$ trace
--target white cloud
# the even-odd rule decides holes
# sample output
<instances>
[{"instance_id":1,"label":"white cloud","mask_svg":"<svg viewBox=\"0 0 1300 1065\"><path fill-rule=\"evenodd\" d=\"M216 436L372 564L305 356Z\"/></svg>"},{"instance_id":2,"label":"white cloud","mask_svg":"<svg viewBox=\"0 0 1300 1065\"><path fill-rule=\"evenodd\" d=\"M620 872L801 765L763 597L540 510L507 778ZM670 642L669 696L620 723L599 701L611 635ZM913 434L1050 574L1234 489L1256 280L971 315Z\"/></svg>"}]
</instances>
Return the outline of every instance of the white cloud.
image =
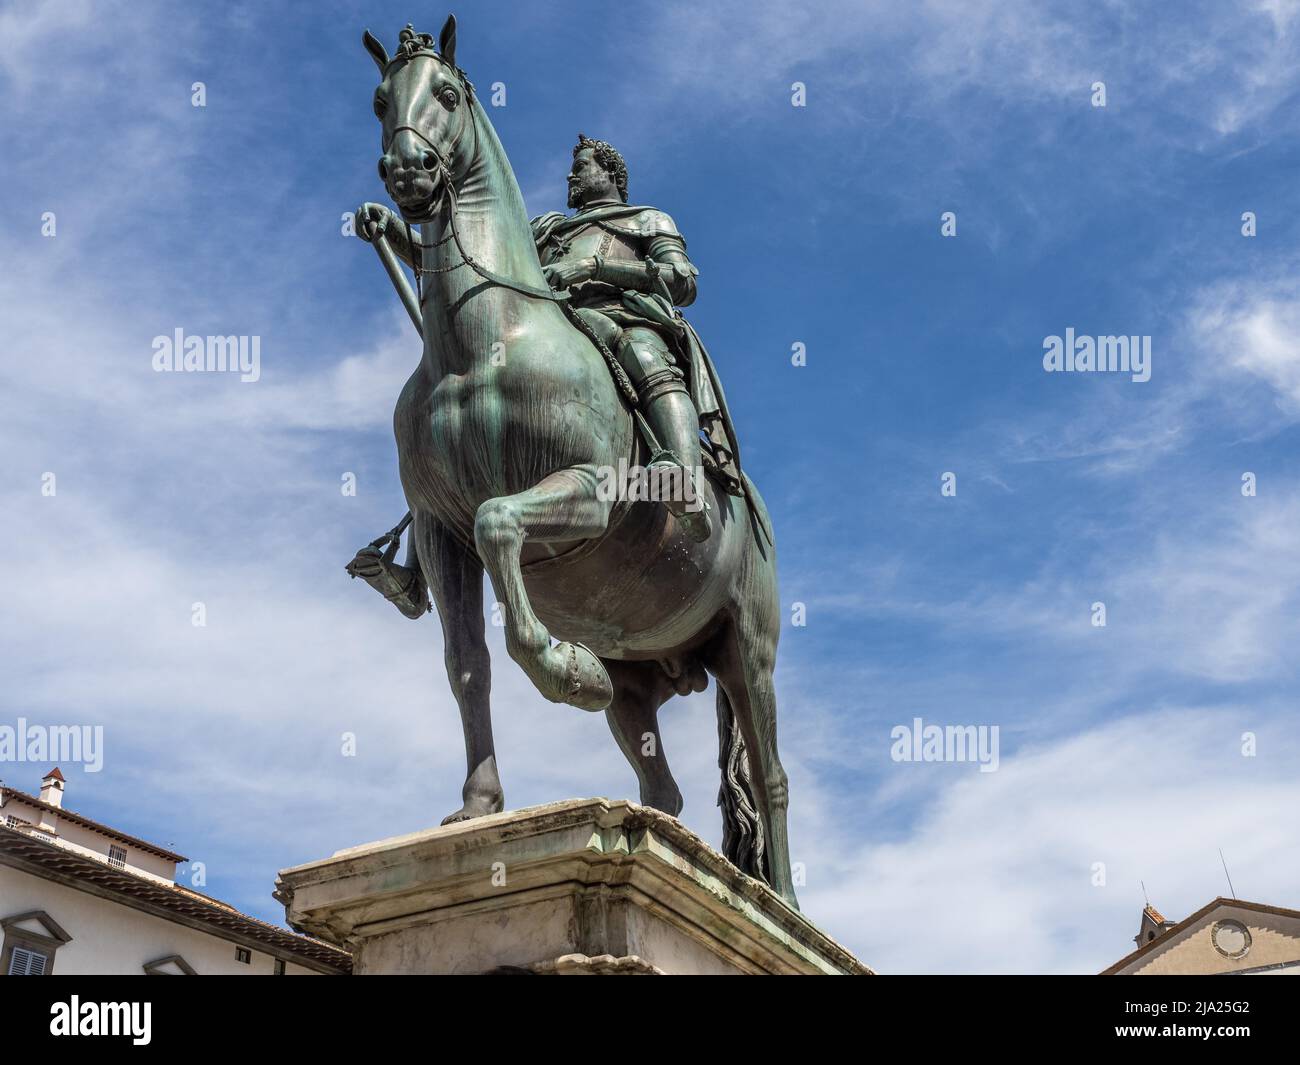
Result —
<instances>
[{"instance_id":1,"label":"white cloud","mask_svg":"<svg viewBox=\"0 0 1300 1065\"><path fill-rule=\"evenodd\" d=\"M1259 3L1252 10L1204 3L1193 14L1109 3L1088 7L1014 0L933 0L913 6L845 0L804 10L785 6L663 4L649 37L673 42L670 51L656 59L663 77L649 90L679 99L683 91L695 93L704 108L763 103L775 82L802 76L817 86L818 107L837 107L837 94L850 85L869 90L868 98L880 103L879 121L895 119L900 109L929 111L971 90L1011 105L1076 102L1086 108L1094 79L1107 82L1111 108L1148 127L1142 113L1177 111L1203 135L1227 135L1270 119L1297 85L1296 60L1300 45L1293 28L1294 5L1288 2ZM961 108L962 120L970 121L971 109Z\"/></svg>"},{"instance_id":2,"label":"white cloud","mask_svg":"<svg viewBox=\"0 0 1300 1065\"><path fill-rule=\"evenodd\" d=\"M19 90L26 91L50 61L52 43L61 40L68 44L77 43L89 29L93 34L95 7L89 0L68 0L60 4L10 5L0 12L0 72Z\"/></svg>"},{"instance_id":3,"label":"white cloud","mask_svg":"<svg viewBox=\"0 0 1300 1065\"><path fill-rule=\"evenodd\" d=\"M1255 711L1179 709L1119 721L1003 756L999 771L980 775L973 768L898 764L894 773L947 775L903 841L862 845L874 811L870 802L820 824L803 899L808 914L882 973L1097 973L1133 948L1145 882L1154 904L1166 915L1179 919L1226 890L1217 849L1222 846L1241 897L1289 906L1300 871L1300 829L1280 811L1295 809L1300 793L1291 770L1298 753L1295 732ZM1241 756L1240 734L1267 721L1256 758ZM1105 864L1105 887L1093 886L1094 862Z\"/></svg>"},{"instance_id":4,"label":"white cloud","mask_svg":"<svg viewBox=\"0 0 1300 1065\"><path fill-rule=\"evenodd\" d=\"M1041 413L1023 415L1004 425L978 427L981 438L992 432L1002 438L1000 461L1013 463L1091 460L1085 471L1099 476L1126 476L1149 470L1162 460L1198 442L1210 428L1240 439L1260 440L1300 421L1300 301L1297 269L1292 261L1272 259L1247 272L1234 262L1231 271L1208 280L1200 273L1172 298L1169 312L1145 312L1152 332L1152 377L1149 383L1073 381L1072 403L1057 401ZM1171 255L1170 271L1179 270Z\"/></svg>"},{"instance_id":5,"label":"white cloud","mask_svg":"<svg viewBox=\"0 0 1300 1065\"><path fill-rule=\"evenodd\" d=\"M1276 394L1276 401L1291 419L1300 417L1300 316L1300 297L1297 293L1298 280L1293 274L1279 278L1229 279L1209 286L1199 295L1191 312L1191 330L1201 339L1210 368L1208 374L1220 388L1229 389L1235 381L1257 379L1267 384Z\"/></svg>"},{"instance_id":6,"label":"white cloud","mask_svg":"<svg viewBox=\"0 0 1300 1065\"><path fill-rule=\"evenodd\" d=\"M1052 558L1018 584L971 585L966 595L954 596L946 583L937 587L920 566L879 565L861 569L849 586L870 588L869 594L846 591L843 570L834 575L806 573L798 578L813 611L826 611L832 618L850 616L893 617L958 637L997 642L1009 651L1024 647L1059 670L1065 663L1094 664L1097 691L1119 691L1145 677L1244 682L1291 678L1299 666L1292 651L1300 636L1300 487L1274 481L1263 496L1243 497L1235 481L1192 498L1175 489L1167 490L1145 519L1124 515L1122 539L1111 535L1114 525L1080 530L1071 550ZM1091 605L1098 600L1107 604L1107 627L1093 627Z\"/></svg>"}]
</instances>

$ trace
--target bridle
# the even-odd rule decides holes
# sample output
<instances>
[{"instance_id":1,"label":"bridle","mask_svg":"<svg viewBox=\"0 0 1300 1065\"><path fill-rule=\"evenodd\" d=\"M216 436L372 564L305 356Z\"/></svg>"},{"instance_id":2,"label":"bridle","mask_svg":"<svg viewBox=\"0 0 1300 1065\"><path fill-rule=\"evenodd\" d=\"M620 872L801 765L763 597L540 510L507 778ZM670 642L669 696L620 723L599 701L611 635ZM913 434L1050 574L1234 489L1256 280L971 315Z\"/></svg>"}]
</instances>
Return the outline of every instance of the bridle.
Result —
<instances>
[{"instance_id":1,"label":"bridle","mask_svg":"<svg viewBox=\"0 0 1300 1065\"><path fill-rule=\"evenodd\" d=\"M407 124L394 127L393 133L408 131L424 142L432 153L440 179L441 189L437 204L431 208L427 222L436 218L444 202L447 206L450 232L462 261L433 270L423 270L420 265L415 268L418 306L423 307L422 276L426 273L447 273L466 265L486 281L529 297L553 302L560 308L572 325L590 341L600 354L653 452L660 450L655 436L639 409L639 399L636 389L614 353L592 326L577 311L569 301L570 293L537 288L505 278L474 260L462 244L457 225L457 194L450 167L438 148L423 131ZM447 242L448 235L431 245L414 239L410 222L403 211L408 241L413 248L436 248ZM478 121L471 109L469 120L474 129L474 150L471 159L477 159L479 151ZM436 52L422 51L402 59L410 59L422 55L445 62ZM461 81L466 90L466 107L472 98L472 89L462 74ZM383 147L386 154L392 138ZM413 254L412 261L421 258Z\"/></svg>"},{"instance_id":2,"label":"bridle","mask_svg":"<svg viewBox=\"0 0 1300 1065\"><path fill-rule=\"evenodd\" d=\"M413 247L436 248L453 239L462 261L441 268L426 271L420 264L415 267L418 301L423 306L422 276L427 273L446 273L467 265L484 280L527 296L563 304L569 299L569 293L538 288L513 281L494 272L476 261L466 250L462 242L457 225L457 194L450 167L437 146L421 130L409 125L398 125L393 130L393 136L402 131L410 132L424 142L433 156L440 179L440 192L425 221L435 220L445 203L447 208L450 234L432 244L426 244L414 239L410 221L404 217L408 240ZM478 121L472 110L473 93L462 76L462 86L467 89L464 104L471 108L468 120L474 132L474 149L470 159L477 159L479 152L479 136ZM400 57L404 62L422 55L446 63L436 52L421 51L409 56ZM392 142L391 136L387 143L382 145L385 155Z\"/></svg>"}]
</instances>

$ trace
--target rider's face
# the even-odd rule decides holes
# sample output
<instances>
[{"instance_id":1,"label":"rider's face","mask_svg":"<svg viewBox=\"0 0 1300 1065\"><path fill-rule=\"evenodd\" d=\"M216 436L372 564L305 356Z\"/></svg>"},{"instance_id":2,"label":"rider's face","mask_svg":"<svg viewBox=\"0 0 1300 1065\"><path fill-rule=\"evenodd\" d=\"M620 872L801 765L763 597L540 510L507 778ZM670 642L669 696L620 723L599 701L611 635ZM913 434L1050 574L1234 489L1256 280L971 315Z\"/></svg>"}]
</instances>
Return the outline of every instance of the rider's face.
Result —
<instances>
[{"instance_id":1,"label":"rider's face","mask_svg":"<svg viewBox=\"0 0 1300 1065\"><path fill-rule=\"evenodd\" d=\"M574 158L573 164L567 178L568 186L568 207L577 208L594 200L617 198L617 189L611 174L596 162L593 151L584 147Z\"/></svg>"}]
</instances>

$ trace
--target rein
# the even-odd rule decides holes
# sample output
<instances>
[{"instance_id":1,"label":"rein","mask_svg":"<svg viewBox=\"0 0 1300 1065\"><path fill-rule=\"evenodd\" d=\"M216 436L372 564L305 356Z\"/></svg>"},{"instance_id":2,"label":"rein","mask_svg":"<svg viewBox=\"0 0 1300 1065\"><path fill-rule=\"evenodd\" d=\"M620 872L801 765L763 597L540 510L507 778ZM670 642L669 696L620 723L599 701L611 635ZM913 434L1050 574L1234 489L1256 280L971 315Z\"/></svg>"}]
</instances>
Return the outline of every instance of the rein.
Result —
<instances>
[{"instance_id":1,"label":"rein","mask_svg":"<svg viewBox=\"0 0 1300 1065\"><path fill-rule=\"evenodd\" d=\"M408 125L394 127L394 134L404 130L412 133L423 141L433 154L441 180L443 197L429 220L435 218L444 201L447 207L450 234L461 257L461 261L435 271L424 271L422 266L416 269L417 292L419 288L422 274L428 272L449 272L467 264L481 278L494 284L533 298L549 300L563 305L570 298L568 293L538 288L517 282L498 274L476 261L466 250L461 239L457 223L458 196L450 169L436 145L419 129ZM479 137L477 120L471 111L470 121L474 131L474 150L472 158L478 158ZM421 247L438 247L449 239L445 237L434 244L414 243ZM408 238L411 236L408 222ZM419 295L422 304L422 291Z\"/></svg>"},{"instance_id":2,"label":"rein","mask_svg":"<svg viewBox=\"0 0 1300 1065\"><path fill-rule=\"evenodd\" d=\"M611 372L620 395L629 406L653 453L660 449L655 435L641 413L637 391L616 356L569 302L570 293L538 288L510 280L480 264L467 252L461 240L457 224L457 193L450 168L437 146L420 130L408 124L394 127L393 134L403 131L412 133L426 144L433 155L441 182L439 201L427 220L433 221L446 203L450 233L435 243L427 244L414 239L410 222L406 221L408 242L414 247L435 248L453 239L462 261L431 271L424 270L422 264L415 268L418 305L423 308L422 276L426 273L447 273L466 265L486 281L532 298L548 300L558 305L574 327L595 346ZM477 119L471 109L470 120L474 133L474 148L471 158L477 160L479 151L479 132ZM436 53L423 53L440 60Z\"/></svg>"}]
</instances>

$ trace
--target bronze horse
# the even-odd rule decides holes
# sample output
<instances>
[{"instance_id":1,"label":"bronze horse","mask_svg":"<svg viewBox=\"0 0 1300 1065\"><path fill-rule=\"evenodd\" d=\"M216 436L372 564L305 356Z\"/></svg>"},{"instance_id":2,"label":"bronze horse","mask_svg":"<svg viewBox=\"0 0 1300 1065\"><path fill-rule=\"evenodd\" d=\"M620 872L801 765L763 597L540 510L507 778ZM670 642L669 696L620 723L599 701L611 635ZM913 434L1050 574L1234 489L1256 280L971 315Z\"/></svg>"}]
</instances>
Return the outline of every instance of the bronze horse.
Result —
<instances>
[{"instance_id":1,"label":"bronze horse","mask_svg":"<svg viewBox=\"0 0 1300 1065\"><path fill-rule=\"evenodd\" d=\"M503 605L506 649L546 698L604 714L640 782L640 802L676 816L683 805L658 734L657 711L673 695L705 690L709 673L716 677L725 855L745 871L764 879L792 906L796 906L787 843L788 780L778 757L773 669L780 622L773 542L761 496L746 479L744 499L725 493L710 478L703 488L713 532L703 544L688 538L660 503L607 500L597 490L603 470L647 462L648 451L598 349L572 323L545 282L519 188L501 143L455 58L455 17L444 25L436 50L431 36L407 30L395 57L367 31L364 40L381 73L374 106L382 125L381 177L407 222L420 223L424 355L398 399L393 420L403 487L414 519L406 564L421 569L442 623L447 674L462 717L468 764L462 806L443 823L499 812L505 803L495 761L490 711L490 660L484 636L483 570Z\"/></svg>"}]
</instances>

